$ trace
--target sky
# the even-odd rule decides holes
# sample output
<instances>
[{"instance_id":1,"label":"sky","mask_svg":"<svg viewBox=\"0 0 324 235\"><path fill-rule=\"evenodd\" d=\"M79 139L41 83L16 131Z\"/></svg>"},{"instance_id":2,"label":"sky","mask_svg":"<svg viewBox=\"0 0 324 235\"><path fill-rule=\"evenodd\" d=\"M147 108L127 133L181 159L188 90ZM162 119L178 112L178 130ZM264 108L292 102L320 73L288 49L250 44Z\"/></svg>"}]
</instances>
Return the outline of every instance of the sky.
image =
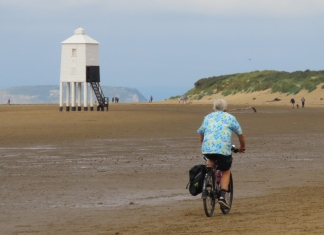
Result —
<instances>
[{"instance_id":1,"label":"sky","mask_svg":"<svg viewBox=\"0 0 324 235\"><path fill-rule=\"evenodd\" d=\"M172 96L181 95L193 88L196 81L202 78L260 70L274 70L290 72L300 70L324 70L324 0L318 0L113 0L0 0L0 89L16 86L59 85L60 77L61 42L72 36L75 29L80 27L86 30L86 34L99 42L101 85L135 88L148 99L151 94L155 100L163 100Z\"/></svg>"}]
</instances>

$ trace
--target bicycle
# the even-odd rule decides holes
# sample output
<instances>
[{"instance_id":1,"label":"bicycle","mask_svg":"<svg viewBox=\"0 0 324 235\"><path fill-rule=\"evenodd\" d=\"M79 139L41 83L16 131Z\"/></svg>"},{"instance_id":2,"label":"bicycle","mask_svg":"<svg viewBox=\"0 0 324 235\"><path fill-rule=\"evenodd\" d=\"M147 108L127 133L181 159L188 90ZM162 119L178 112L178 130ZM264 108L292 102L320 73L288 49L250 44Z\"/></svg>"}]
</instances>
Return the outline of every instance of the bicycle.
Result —
<instances>
[{"instance_id":1,"label":"bicycle","mask_svg":"<svg viewBox=\"0 0 324 235\"><path fill-rule=\"evenodd\" d=\"M204 208L205 213L207 217L211 217L213 215L216 203L217 203L220 193L221 187L220 189L220 185L221 171L217 170L217 161L215 161L215 166L212 168L207 167L207 171L205 175L202 192L202 196ZM233 181L232 172L230 175L230 180L228 188L226 194L225 199L228 204L231 207L227 209L220 207L221 210L223 214L227 214L229 213L232 205L233 197ZM237 154L238 150L233 144L231 150L231 151ZM206 161L207 160L204 156L204 160Z\"/></svg>"}]
</instances>

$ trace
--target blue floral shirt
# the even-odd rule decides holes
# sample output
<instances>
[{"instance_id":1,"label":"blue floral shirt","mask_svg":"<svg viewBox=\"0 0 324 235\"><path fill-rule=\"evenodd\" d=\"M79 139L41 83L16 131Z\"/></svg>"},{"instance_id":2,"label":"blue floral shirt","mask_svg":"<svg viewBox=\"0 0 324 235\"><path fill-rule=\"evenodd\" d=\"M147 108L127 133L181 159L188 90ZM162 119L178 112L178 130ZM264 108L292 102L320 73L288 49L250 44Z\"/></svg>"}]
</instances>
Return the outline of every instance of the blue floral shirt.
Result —
<instances>
[{"instance_id":1,"label":"blue floral shirt","mask_svg":"<svg viewBox=\"0 0 324 235\"><path fill-rule=\"evenodd\" d=\"M204 139L202 145L202 154L220 154L228 156L231 155L231 149L232 131L238 135L242 134L242 130L240 125L234 116L226 112L221 111L217 111L206 115L201 125L198 130L197 129L198 134L204 134Z\"/></svg>"}]
</instances>

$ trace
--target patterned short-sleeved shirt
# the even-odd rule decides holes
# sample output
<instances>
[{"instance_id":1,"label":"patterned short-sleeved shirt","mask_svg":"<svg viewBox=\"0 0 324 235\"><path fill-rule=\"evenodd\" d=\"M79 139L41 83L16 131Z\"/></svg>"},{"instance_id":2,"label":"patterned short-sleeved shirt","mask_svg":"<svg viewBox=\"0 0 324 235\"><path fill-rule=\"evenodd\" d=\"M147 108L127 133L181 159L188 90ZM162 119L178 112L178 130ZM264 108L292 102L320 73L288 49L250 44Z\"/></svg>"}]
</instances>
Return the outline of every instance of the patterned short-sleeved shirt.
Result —
<instances>
[{"instance_id":1,"label":"patterned short-sleeved shirt","mask_svg":"<svg viewBox=\"0 0 324 235\"><path fill-rule=\"evenodd\" d=\"M234 116L226 112L221 111L217 111L206 115L202 123L197 132L204 135L204 139L202 145L202 154L221 154L226 156L231 155L231 149L232 131L238 135L242 134L242 130L240 125Z\"/></svg>"}]
</instances>

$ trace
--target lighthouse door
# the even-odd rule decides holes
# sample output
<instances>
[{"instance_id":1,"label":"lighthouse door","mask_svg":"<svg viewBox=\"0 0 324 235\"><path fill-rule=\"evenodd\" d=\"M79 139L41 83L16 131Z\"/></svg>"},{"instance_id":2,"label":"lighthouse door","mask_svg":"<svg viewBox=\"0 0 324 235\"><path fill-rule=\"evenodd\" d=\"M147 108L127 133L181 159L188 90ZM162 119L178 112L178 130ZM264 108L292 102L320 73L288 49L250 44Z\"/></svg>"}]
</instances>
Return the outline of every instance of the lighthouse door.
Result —
<instances>
[{"instance_id":1,"label":"lighthouse door","mask_svg":"<svg viewBox=\"0 0 324 235\"><path fill-rule=\"evenodd\" d=\"M100 71L99 66L86 66L86 82L100 82Z\"/></svg>"}]
</instances>

